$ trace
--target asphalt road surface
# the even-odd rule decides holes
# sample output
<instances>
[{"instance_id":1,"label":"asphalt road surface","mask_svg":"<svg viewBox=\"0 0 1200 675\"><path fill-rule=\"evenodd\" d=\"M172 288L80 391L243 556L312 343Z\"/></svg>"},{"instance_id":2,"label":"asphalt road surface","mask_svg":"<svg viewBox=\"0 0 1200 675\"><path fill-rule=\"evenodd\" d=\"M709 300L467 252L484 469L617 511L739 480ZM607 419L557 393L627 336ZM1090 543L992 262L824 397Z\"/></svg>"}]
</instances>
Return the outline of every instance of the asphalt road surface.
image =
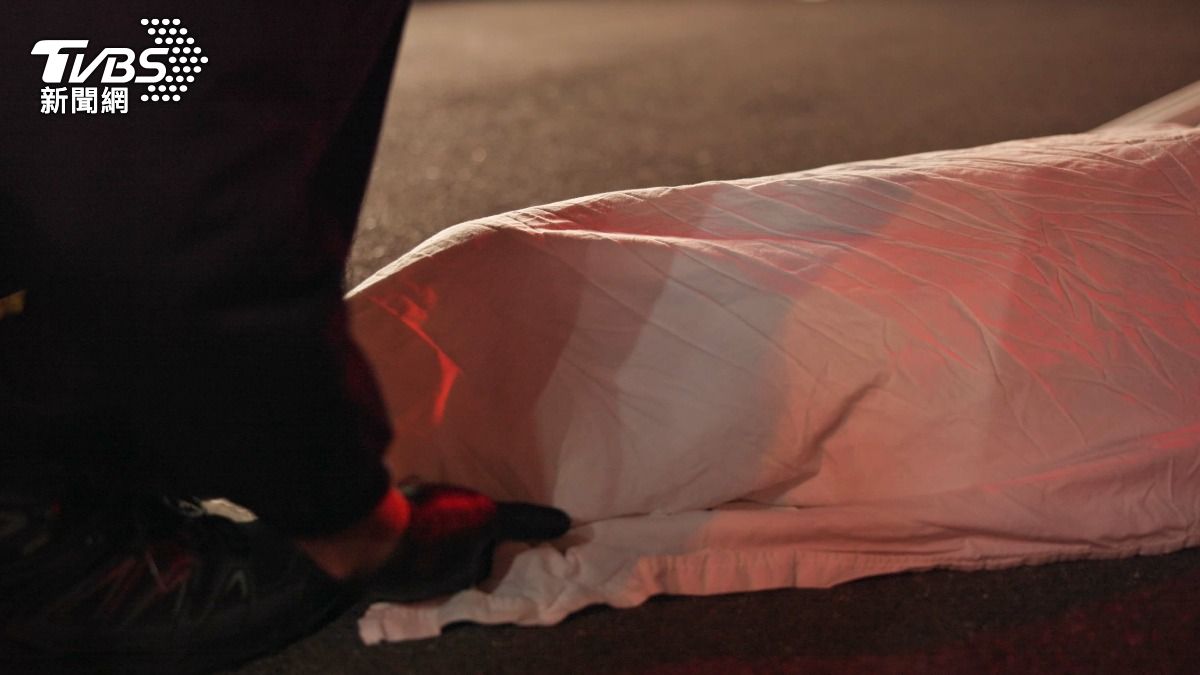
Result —
<instances>
[{"instance_id":1,"label":"asphalt road surface","mask_svg":"<svg viewBox=\"0 0 1200 675\"><path fill-rule=\"evenodd\" d=\"M416 6L404 41L375 172L365 205L348 280L353 283L448 225L508 210L608 190L766 175L849 161L1088 129L1200 78L1200 2L1073 0L629 0L437 1Z\"/></svg>"},{"instance_id":2,"label":"asphalt road surface","mask_svg":"<svg viewBox=\"0 0 1200 675\"><path fill-rule=\"evenodd\" d=\"M441 228L492 213L601 191L771 174L848 161L1088 129L1200 78L1200 2L1076 0L540 0L449 0L418 4L410 22L347 281L351 285ZM243 673L508 673L1011 672L1200 672L1200 549L1162 557L1055 565L971 574L938 572L871 579L828 590L791 590L706 598L664 598L633 610L592 609L553 628L457 626L439 639L367 648L356 642L353 614L283 653L243 668Z\"/></svg>"}]
</instances>

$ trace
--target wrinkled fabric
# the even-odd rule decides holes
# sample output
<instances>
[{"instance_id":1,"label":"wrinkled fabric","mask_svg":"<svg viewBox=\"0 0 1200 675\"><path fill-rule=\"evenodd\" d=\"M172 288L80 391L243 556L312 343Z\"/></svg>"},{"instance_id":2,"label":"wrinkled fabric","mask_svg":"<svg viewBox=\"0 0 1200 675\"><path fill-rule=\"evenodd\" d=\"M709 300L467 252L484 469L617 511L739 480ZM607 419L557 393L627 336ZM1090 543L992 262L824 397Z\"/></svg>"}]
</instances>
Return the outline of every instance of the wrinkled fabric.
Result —
<instances>
[{"instance_id":1,"label":"wrinkled fabric","mask_svg":"<svg viewBox=\"0 0 1200 675\"><path fill-rule=\"evenodd\" d=\"M447 230L379 272L350 296L351 324L381 383L397 437L392 459L402 472L467 485L497 498L551 503L572 513L577 527L558 543L501 548L494 576L483 587L417 606L374 604L359 623L366 642L429 637L451 622L551 624L592 603L631 607L656 594L709 594L783 587L823 587L871 575L933 568L980 569L1063 560L1161 553L1200 544L1200 130L1161 126L1112 130L842 165L766 178L604 194L482 219Z\"/></svg>"}]
</instances>

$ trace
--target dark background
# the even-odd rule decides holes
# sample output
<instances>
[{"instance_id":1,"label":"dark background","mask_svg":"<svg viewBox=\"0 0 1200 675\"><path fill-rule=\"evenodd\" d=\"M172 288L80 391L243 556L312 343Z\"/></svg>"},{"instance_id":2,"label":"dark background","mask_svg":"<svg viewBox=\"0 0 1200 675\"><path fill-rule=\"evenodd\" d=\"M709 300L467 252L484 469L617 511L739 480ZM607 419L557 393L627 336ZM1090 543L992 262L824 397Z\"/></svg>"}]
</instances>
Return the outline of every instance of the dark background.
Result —
<instances>
[{"instance_id":1,"label":"dark background","mask_svg":"<svg viewBox=\"0 0 1200 675\"><path fill-rule=\"evenodd\" d=\"M1200 78L1200 2L1088 0L539 0L446 0L416 5L404 42L382 141L347 280L352 285L444 226L497 212L602 191L779 173L854 160L1086 130ZM1200 672L1200 549L1167 556L1064 564L981 573L933 572L865 580L830 590L790 590L706 598L661 598L633 610L591 609L553 628L455 626L439 639L367 648L356 641L353 612L315 637L242 670L246 673L533 673L988 672Z\"/></svg>"}]
</instances>

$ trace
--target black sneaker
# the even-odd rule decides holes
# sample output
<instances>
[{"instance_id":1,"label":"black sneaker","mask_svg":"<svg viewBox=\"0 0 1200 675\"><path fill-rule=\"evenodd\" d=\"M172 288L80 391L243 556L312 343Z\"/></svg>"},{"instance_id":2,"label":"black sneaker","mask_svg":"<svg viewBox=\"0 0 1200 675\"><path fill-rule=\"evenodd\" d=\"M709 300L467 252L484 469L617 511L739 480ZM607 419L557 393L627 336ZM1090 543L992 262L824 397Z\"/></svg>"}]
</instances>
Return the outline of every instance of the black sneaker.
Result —
<instances>
[{"instance_id":1,"label":"black sneaker","mask_svg":"<svg viewBox=\"0 0 1200 675\"><path fill-rule=\"evenodd\" d=\"M275 651L323 626L356 601L356 593L326 576L288 542L257 523L235 523L228 519L150 499L97 502L86 500L67 501L62 507L21 508L0 503L0 522L9 524L0 534L0 549L7 552L0 562L0 663L11 663L26 671L199 673L235 666L258 656Z\"/></svg>"},{"instance_id":2,"label":"black sneaker","mask_svg":"<svg viewBox=\"0 0 1200 675\"><path fill-rule=\"evenodd\" d=\"M496 503L486 496L465 488L441 484L420 483L400 486L411 506L410 525L397 551L386 565L367 583L367 591L372 599L400 602L415 602L460 591L477 585L490 575L495 546L502 540L537 541L557 539L571 527L570 517L558 509L530 504L511 502Z\"/></svg>"}]
</instances>

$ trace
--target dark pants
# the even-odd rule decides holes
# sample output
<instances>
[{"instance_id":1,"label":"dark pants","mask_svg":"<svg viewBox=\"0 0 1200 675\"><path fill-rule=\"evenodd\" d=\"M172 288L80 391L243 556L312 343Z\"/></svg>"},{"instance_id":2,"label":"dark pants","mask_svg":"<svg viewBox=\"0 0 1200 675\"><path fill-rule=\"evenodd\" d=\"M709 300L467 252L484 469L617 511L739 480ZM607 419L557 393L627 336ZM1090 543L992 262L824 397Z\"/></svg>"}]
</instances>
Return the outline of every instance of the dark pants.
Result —
<instances>
[{"instance_id":1,"label":"dark pants","mask_svg":"<svg viewBox=\"0 0 1200 675\"><path fill-rule=\"evenodd\" d=\"M371 162L408 2L326 0L319 2L228 0L126 3L38 1L0 10L0 297L24 289L24 311L0 317L0 489L61 486L83 481L112 490L228 497L290 534L316 534L339 529L369 512L388 486L380 455L389 433L370 371L347 336L341 293L343 269ZM155 48L146 19L178 19L188 32L171 35L189 71L171 72L180 101L142 101L149 84L100 82L103 63L82 83L43 83L47 57L29 53L40 39L89 39L82 64L85 69L104 47ZM127 111L43 112L41 90L96 87L98 105L105 88L127 87Z\"/></svg>"}]
</instances>

